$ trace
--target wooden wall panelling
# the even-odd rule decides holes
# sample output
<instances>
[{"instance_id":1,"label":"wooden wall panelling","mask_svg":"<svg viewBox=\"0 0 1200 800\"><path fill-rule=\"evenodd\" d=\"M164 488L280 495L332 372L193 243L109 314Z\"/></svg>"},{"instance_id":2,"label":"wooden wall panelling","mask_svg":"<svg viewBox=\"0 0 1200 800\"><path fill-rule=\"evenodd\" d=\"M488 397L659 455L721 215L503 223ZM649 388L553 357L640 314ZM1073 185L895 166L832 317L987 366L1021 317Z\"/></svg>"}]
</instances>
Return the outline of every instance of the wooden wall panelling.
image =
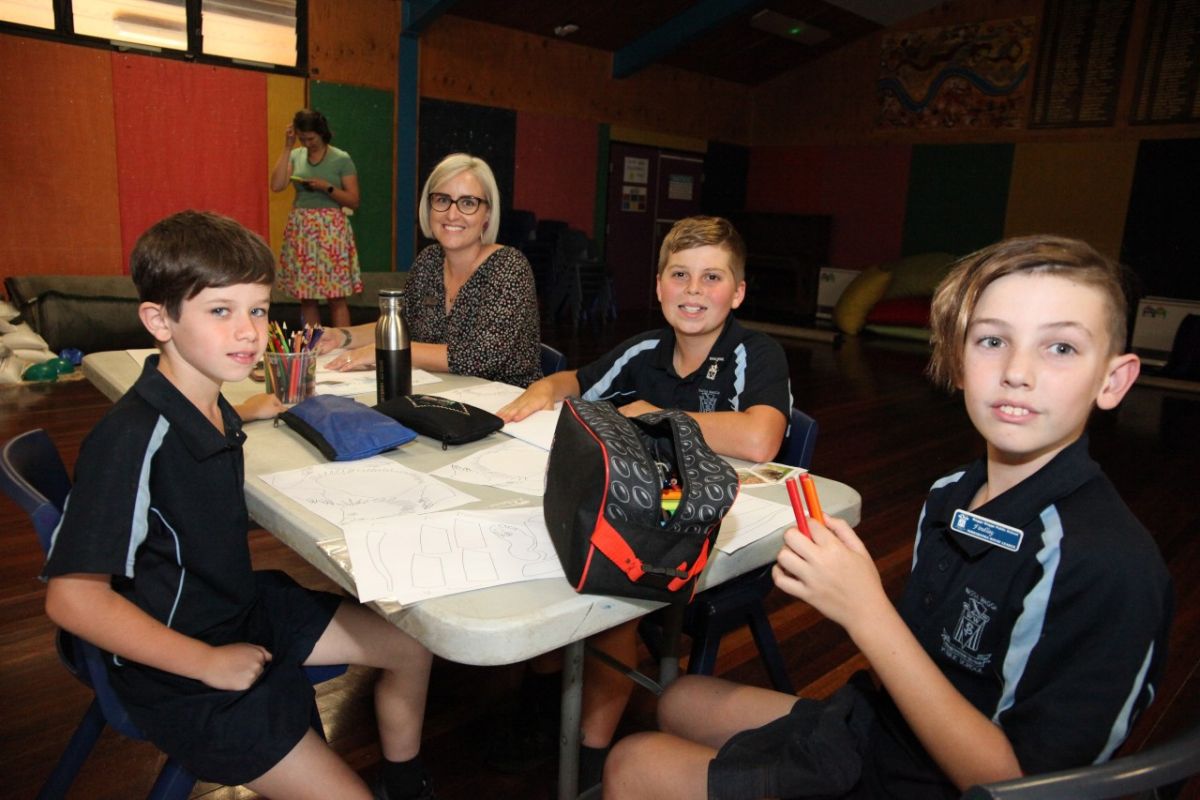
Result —
<instances>
[{"instance_id":1,"label":"wooden wall panelling","mask_svg":"<svg viewBox=\"0 0 1200 800\"><path fill-rule=\"evenodd\" d=\"M395 91L397 80L398 45L401 26L400 17L401 0L309 0L308 9L309 74L312 79Z\"/></svg>"},{"instance_id":2,"label":"wooden wall panelling","mask_svg":"<svg viewBox=\"0 0 1200 800\"><path fill-rule=\"evenodd\" d=\"M959 144L955 145L918 145L913 148L901 255L908 255L934 251L964 255L1003 237L1014 148L1012 144Z\"/></svg>"},{"instance_id":3,"label":"wooden wall panelling","mask_svg":"<svg viewBox=\"0 0 1200 800\"><path fill-rule=\"evenodd\" d=\"M439 18L421 37L421 95L426 97L543 113L625 125L693 137L745 143L749 134L749 91L743 86L663 66L653 66L628 79L614 80L611 76L611 55L606 52L445 15Z\"/></svg>"},{"instance_id":4,"label":"wooden wall panelling","mask_svg":"<svg viewBox=\"0 0 1200 800\"><path fill-rule=\"evenodd\" d=\"M393 95L390 91L317 81L310 81L310 103L326 115L334 136L332 143L350 154L355 163L360 187L360 205L351 218L361 266L364 271L391 271L393 267L393 201L394 169L393 128L394 112Z\"/></svg>"},{"instance_id":5,"label":"wooden wall panelling","mask_svg":"<svg viewBox=\"0 0 1200 800\"><path fill-rule=\"evenodd\" d=\"M1113 259L1119 256L1138 147L1134 141L1105 141L1101 142L1072 142L1019 143L1015 147L1004 234L1008 236L1037 233L1053 233L1083 239Z\"/></svg>"},{"instance_id":6,"label":"wooden wall panelling","mask_svg":"<svg viewBox=\"0 0 1200 800\"><path fill-rule=\"evenodd\" d=\"M121 246L110 55L102 50L62 45L30 38L0 34L0 103L6 122L0 126L0 149L6 154L8 190L0 194L0 273L7 275L42 274L122 274Z\"/></svg>"},{"instance_id":7,"label":"wooden wall panelling","mask_svg":"<svg viewBox=\"0 0 1200 800\"><path fill-rule=\"evenodd\" d=\"M860 144L752 148L745 206L748 210L831 215L834 219L829 251L829 264L836 267L858 268L896 258L900 255L907 197L911 147L903 144Z\"/></svg>"},{"instance_id":8,"label":"wooden wall panelling","mask_svg":"<svg viewBox=\"0 0 1200 800\"><path fill-rule=\"evenodd\" d=\"M563 220L592 237L595 214L597 155L597 125L588 121L519 111L516 116L516 150L513 193L513 207L534 211L537 217Z\"/></svg>"},{"instance_id":9,"label":"wooden wall panelling","mask_svg":"<svg viewBox=\"0 0 1200 800\"><path fill-rule=\"evenodd\" d=\"M267 203L268 186L262 169L267 157L263 132L266 127L266 75L257 72L200 65L159 58L112 53L112 62L117 161L120 172L121 237L123 258L126 262L136 240L153 222L183 209L212 210L232 217L264 237L268 236Z\"/></svg>"},{"instance_id":10,"label":"wooden wall panelling","mask_svg":"<svg viewBox=\"0 0 1200 800\"><path fill-rule=\"evenodd\" d=\"M306 106L306 80L297 77L278 75L268 75L266 92L267 112L266 128L264 132L266 157L263 180L267 180L284 147L285 138L284 131L291 121L296 111ZM296 189L290 185L282 192L268 192L269 243L277 256L281 250L283 231L294 200Z\"/></svg>"}]
</instances>

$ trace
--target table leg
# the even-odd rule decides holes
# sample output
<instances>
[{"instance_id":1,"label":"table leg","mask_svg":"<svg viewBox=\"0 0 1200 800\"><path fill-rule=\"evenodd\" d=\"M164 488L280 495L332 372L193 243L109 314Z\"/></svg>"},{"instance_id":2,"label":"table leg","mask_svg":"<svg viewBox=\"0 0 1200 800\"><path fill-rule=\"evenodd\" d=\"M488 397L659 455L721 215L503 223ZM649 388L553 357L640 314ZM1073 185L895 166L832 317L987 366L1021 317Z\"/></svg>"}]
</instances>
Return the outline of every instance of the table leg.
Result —
<instances>
[{"instance_id":1,"label":"table leg","mask_svg":"<svg viewBox=\"0 0 1200 800\"><path fill-rule=\"evenodd\" d=\"M584 640L577 640L565 646L562 679L558 789L558 800L575 800L578 793L578 782L583 676Z\"/></svg>"},{"instance_id":2,"label":"table leg","mask_svg":"<svg viewBox=\"0 0 1200 800\"><path fill-rule=\"evenodd\" d=\"M679 655L678 651L685 606L680 603L673 603L662 611L662 630L660 648L659 683L664 691L678 676L679 668Z\"/></svg>"}]
</instances>

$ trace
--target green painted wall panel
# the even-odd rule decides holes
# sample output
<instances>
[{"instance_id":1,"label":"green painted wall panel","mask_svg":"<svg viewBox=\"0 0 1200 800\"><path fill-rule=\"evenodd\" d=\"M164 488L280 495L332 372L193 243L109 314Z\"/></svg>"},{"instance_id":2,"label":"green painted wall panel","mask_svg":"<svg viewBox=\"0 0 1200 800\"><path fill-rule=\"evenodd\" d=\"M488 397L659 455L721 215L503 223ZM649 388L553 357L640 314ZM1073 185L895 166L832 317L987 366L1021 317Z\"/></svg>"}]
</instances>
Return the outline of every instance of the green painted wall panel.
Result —
<instances>
[{"instance_id":1,"label":"green painted wall panel","mask_svg":"<svg viewBox=\"0 0 1200 800\"><path fill-rule=\"evenodd\" d=\"M394 174L393 125L393 105L391 93L381 90L326 82L312 81L310 85L310 104L327 117L334 136L333 144L348 152L354 160L360 184L361 203L351 219L363 271L389 271L393 269L393 212L392 189Z\"/></svg>"},{"instance_id":2,"label":"green painted wall panel","mask_svg":"<svg viewBox=\"0 0 1200 800\"><path fill-rule=\"evenodd\" d=\"M961 145L917 145L913 147L902 249L902 255L939 251L963 255L1003 238L1014 150L1013 144L965 144Z\"/></svg>"}]
</instances>

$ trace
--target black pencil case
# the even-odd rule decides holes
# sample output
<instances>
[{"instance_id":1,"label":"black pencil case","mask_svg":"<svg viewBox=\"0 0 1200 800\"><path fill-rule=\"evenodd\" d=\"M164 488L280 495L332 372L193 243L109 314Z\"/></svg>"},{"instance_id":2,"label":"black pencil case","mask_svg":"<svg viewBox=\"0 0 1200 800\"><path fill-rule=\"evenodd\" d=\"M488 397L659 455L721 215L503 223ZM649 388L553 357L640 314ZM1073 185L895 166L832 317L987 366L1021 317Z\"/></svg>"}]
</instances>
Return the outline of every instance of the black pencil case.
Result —
<instances>
[{"instance_id":1,"label":"black pencil case","mask_svg":"<svg viewBox=\"0 0 1200 800\"><path fill-rule=\"evenodd\" d=\"M415 438L416 433L395 420L350 398L330 395L318 395L305 400L278 416L330 460L340 461L361 459L390 450Z\"/></svg>"},{"instance_id":2,"label":"black pencil case","mask_svg":"<svg viewBox=\"0 0 1200 800\"><path fill-rule=\"evenodd\" d=\"M432 395L414 394L391 399L375 406L376 410L423 435L433 438L441 442L444 450L450 445L464 444L480 439L502 428L505 422L496 415L472 405Z\"/></svg>"}]
</instances>

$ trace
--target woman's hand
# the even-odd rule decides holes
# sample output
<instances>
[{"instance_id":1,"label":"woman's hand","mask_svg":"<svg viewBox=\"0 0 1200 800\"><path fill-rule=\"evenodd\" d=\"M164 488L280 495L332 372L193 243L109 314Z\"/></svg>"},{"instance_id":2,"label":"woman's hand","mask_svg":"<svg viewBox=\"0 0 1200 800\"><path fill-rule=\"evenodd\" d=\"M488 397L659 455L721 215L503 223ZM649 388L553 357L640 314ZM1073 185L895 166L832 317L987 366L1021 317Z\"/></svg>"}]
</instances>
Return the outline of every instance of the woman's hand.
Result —
<instances>
[{"instance_id":1,"label":"woman's hand","mask_svg":"<svg viewBox=\"0 0 1200 800\"><path fill-rule=\"evenodd\" d=\"M326 180L318 178L313 178L305 180L305 186L311 190L329 194L336 188L332 183Z\"/></svg>"},{"instance_id":2,"label":"woman's hand","mask_svg":"<svg viewBox=\"0 0 1200 800\"><path fill-rule=\"evenodd\" d=\"M271 653L263 647L247 643L236 643L212 648L202 666L201 681L214 689L230 691L244 691L250 688L259 678L272 658Z\"/></svg>"},{"instance_id":3,"label":"woman's hand","mask_svg":"<svg viewBox=\"0 0 1200 800\"><path fill-rule=\"evenodd\" d=\"M296 140L296 133L293 125L289 123L285 129L285 146L289 151L294 147Z\"/></svg>"},{"instance_id":4,"label":"woman's hand","mask_svg":"<svg viewBox=\"0 0 1200 800\"><path fill-rule=\"evenodd\" d=\"M368 345L351 350L331 360L327 365L329 369L341 372L373 369L375 365L375 354L373 346Z\"/></svg>"}]
</instances>

